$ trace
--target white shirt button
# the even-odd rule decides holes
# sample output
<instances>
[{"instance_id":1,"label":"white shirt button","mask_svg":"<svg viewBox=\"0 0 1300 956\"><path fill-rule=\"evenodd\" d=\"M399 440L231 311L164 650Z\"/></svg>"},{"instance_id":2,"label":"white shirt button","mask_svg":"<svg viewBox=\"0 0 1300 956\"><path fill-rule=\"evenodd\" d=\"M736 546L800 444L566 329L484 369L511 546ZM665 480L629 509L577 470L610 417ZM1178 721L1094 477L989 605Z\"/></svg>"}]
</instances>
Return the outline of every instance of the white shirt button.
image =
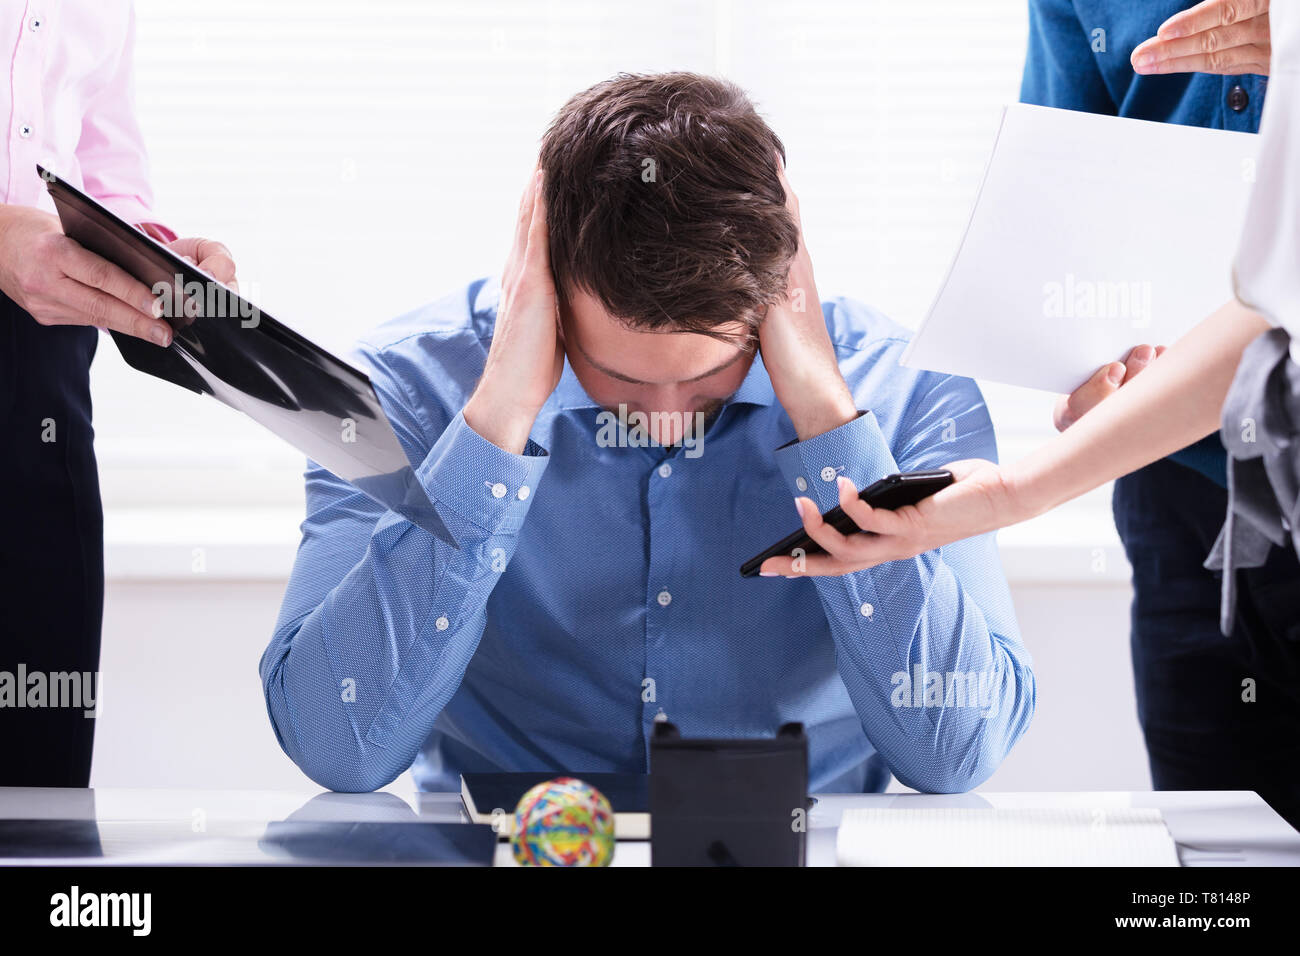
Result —
<instances>
[{"instance_id":1,"label":"white shirt button","mask_svg":"<svg viewBox=\"0 0 1300 956\"><path fill-rule=\"evenodd\" d=\"M24 139L30 138L33 132L33 128L28 124L22 124L19 129L19 136Z\"/></svg>"},{"instance_id":2,"label":"white shirt button","mask_svg":"<svg viewBox=\"0 0 1300 956\"><path fill-rule=\"evenodd\" d=\"M493 497L499 499L505 497L508 490L503 483L498 482L492 485L491 490Z\"/></svg>"},{"instance_id":3,"label":"white shirt button","mask_svg":"<svg viewBox=\"0 0 1300 956\"><path fill-rule=\"evenodd\" d=\"M862 616L870 618L874 612L874 608L872 604L868 603L863 603L860 607L860 611Z\"/></svg>"},{"instance_id":4,"label":"white shirt button","mask_svg":"<svg viewBox=\"0 0 1300 956\"><path fill-rule=\"evenodd\" d=\"M517 498L522 501L527 499L530 494L530 490L528 486L524 485L520 487L517 493Z\"/></svg>"},{"instance_id":5,"label":"white shirt button","mask_svg":"<svg viewBox=\"0 0 1300 956\"><path fill-rule=\"evenodd\" d=\"M449 620L445 615L437 618L435 622L435 626L438 631L445 631L449 626Z\"/></svg>"},{"instance_id":6,"label":"white shirt button","mask_svg":"<svg viewBox=\"0 0 1300 956\"><path fill-rule=\"evenodd\" d=\"M672 466L668 463L664 463L659 466L658 471L659 476L663 478L668 478L672 473Z\"/></svg>"},{"instance_id":7,"label":"white shirt button","mask_svg":"<svg viewBox=\"0 0 1300 956\"><path fill-rule=\"evenodd\" d=\"M662 590L657 596L657 601L661 606L666 607L672 602L672 596L668 590Z\"/></svg>"},{"instance_id":8,"label":"white shirt button","mask_svg":"<svg viewBox=\"0 0 1300 956\"><path fill-rule=\"evenodd\" d=\"M796 478L795 484L797 489L801 492L805 492L808 487L807 481L802 475Z\"/></svg>"},{"instance_id":9,"label":"white shirt button","mask_svg":"<svg viewBox=\"0 0 1300 956\"><path fill-rule=\"evenodd\" d=\"M821 479L826 482L830 482L834 481L837 475L836 469L827 465L821 470L820 475Z\"/></svg>"}]
</instances>

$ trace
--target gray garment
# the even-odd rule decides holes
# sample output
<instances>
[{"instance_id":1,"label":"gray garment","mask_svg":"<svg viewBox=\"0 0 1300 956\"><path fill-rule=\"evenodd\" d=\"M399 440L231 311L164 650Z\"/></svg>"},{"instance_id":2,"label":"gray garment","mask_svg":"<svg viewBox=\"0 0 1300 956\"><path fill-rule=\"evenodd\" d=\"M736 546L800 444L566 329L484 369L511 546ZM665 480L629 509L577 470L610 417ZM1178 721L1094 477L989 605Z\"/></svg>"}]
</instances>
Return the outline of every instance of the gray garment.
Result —
<instances>
[{"instance_id":1,"label":"gray garment","mask_svg":"<svg viewBox=\"0 0 1300 956\"><path fill-rule=\"evenodd\" d=\"M1221 437L1228 454L1228 508L1225 523L1204 567L1223 571L1220 627L1223 634L1229 635L1236 604L1235 569L1263 566L1273 545L1286 546L1288 538L1300 549L1300 366L1289 359L1290 337L1285 329L1275 328L1259 336L1245 349L1223 408Z\"/></svg>"}]
</instances>

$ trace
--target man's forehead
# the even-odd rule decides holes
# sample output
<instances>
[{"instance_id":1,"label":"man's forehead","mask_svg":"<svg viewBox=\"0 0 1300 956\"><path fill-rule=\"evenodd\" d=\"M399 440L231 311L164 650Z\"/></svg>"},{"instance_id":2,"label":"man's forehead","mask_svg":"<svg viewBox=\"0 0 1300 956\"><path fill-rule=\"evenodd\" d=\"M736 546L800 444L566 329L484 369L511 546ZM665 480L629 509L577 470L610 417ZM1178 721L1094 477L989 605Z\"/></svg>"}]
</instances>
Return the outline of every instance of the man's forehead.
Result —
<instances>
[{"instance_id":1,"label":"man's forehead","mask_svg":"<svg viewBox=\"0 0 1300 956\"><path fill-rule=\"evenodd\" d=\"M754 355L753 330L747 323L739 321L730 326L718 326L717 331L722 338L690 331L634 329L611 314L593 297L585 292L567 296L564 311L566 343L578 350L588 362L610 377L634 384L682 383L711 377Z\"/></svg>"},{"instance_id":2,"label":"man's forehead","mask_svg":"<svg viewBox=\"0 0 1300 956\"><path fill-rule=\"evenodd\" d=\"M610 366L586 352L580 343L576 343L587 361L599 371L614 379L637 385L678 384L688 384L706 379L726 371L749 357L752 353L734 348L731 355L723 358L719 363L698 372L692 367L684 369L674 364L655 361L643 363L655 367L658 377L651 379L637 378L626 370ZM626 369L631 368L625 360L619 363Z\"/></svg>"}]
</instances>

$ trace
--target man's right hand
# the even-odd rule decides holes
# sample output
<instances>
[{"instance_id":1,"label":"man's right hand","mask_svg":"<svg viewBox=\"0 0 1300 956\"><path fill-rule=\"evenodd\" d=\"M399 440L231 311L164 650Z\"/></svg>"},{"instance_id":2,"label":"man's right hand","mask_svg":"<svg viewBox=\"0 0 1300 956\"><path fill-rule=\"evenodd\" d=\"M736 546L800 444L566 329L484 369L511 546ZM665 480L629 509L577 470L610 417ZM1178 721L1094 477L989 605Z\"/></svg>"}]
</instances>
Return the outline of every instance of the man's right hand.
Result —
<instances>
[{"instance_id":1,"label":"man's right hand","mask_svg":"<svg viewBox=\"0 0 1300 956\"><path fill-rule=\"evenodd\" d=\"M172 339L171 327L154 314L155 299L150 289L116 266L82 247L63 233L57 217L30 207L0 204L0 290L42 325L83 325L122 332L166 347Z\"/></svg>"},{"instance_id":2,"label":"man's right hand","mask_svg":"<svg viewBox=\"0 0 1300 956\"><path fill-rule=\"evenodd\" d=\"M1059 399L1054 410L1054 424L1058 431L1064 431L1090 410L1131 380L1166 350L1164 346L1139 345L1133 348L1122 362L1113 362L1101 368L1086 382L1069 395Z\"/></svg>"},{"instance_id":3,"label":"man's right hand","mask_svg":"<svg viewBox=\"0 0 1300 956\"><path fill-rule=\"evenodd\" d=\"M521 200L514 241L504 269L494 334L482 377L464 409L464 418L474 431L505 451L522 454L537 414L559 382L564 361L557 297L549 261L549 244L540 168L534 174Z\"/></svg>"}]
</instances>

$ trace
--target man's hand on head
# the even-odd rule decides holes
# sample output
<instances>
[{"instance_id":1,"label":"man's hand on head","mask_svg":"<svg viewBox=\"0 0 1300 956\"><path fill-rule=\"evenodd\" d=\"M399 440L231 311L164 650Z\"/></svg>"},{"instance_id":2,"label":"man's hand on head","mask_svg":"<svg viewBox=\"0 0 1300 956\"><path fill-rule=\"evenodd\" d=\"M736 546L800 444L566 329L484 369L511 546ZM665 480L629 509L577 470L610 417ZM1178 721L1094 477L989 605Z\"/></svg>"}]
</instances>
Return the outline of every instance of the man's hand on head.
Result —
<instances>
[{"instance_id":1,"label":"man's hand on head","mask_svg":"<svg viewBox=\"0 0 1300 956\"><path fill-rule=\"evenodd\" d=\"M502 275L501 294L493 338L482 377L464 410L465 420L475 432L502 449L515 454L523 453L534 419L559 382L564 362L556 291L550 265L542 171L538 167L531 178L519 205L514 241Z\"/></svg>"},{"instance_id":2,"label":"man's hand on head","mask_svg":"<svg viewBox=\"0 0 1300 956\"><path fill-rule=\"evenodd\" d=\"M769 307L760 328L759 347L776 395L794 425L800 441L811 438L850 422L858 413L852 395L840 372L834 349L827 331L800 220L798 201L785 175L783 164L778 154L777 167L789 211L799 229L798 251L791 263L785 301Z\"/></svg>"}]
</instances>

